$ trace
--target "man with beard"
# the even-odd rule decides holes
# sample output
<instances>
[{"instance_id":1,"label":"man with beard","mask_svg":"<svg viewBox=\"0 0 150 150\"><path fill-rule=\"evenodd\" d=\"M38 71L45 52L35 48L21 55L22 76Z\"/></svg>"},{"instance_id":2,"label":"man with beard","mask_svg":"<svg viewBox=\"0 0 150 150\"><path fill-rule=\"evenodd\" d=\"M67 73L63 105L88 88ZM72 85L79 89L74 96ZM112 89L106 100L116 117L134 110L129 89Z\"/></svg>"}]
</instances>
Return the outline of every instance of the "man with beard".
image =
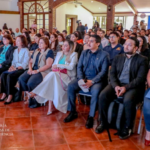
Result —
<instances>
[{"instance_id":1,"label":"man with beard","mask_svg":"<svg viewBox=\"0 0 150 150\"><path fill-rule=\"evenodd\" d=\"M113 61L110 73L110 84L106 86L104 90L100 93L98 108L99 106L100 123L97 127L95 131L97 133L102 133L105 129L106 125L105 122L107 114L108 108L111 102L118 97L122 97L123 98L123 102L125 115L125 123L121 131L119 134L120 139L124 139L128 138L131 134L132 130L136 112L136 104L143 100L144 93L145 89L145 83L148 70L148 62L147 58L142 56L142 55L137 54L136 52L138 48L139 44L138 40L132 37L127 40L124 45L124 54L121 54L115 57Z\"/></svg>"}]
</instances>

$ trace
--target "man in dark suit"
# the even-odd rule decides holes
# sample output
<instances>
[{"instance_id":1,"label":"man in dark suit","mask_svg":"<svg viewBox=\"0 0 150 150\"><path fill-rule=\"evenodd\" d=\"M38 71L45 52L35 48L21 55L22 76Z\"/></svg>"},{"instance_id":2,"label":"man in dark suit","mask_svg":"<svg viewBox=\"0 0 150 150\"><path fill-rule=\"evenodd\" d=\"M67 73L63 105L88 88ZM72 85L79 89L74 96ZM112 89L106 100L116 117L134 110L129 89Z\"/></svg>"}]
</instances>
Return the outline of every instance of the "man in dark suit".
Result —
<instances>
[{"instance_id":1,"label":"man in dark suit","mask_svg":"<svg viewBox=\"0 0 150 150\"><path fill-rule=\"evenodd\" d=\"M112 101L118 97L123 97L123 101L125 114L125 123L120 133L119 134L120 139L124 139L130 137L133 126L133 123L135 118L136 108L136 104L143 99L145 88L145 83L148 70L148 62L147 58L143 56L136 53L137 49L138 49L139 43L137 39L132 37L127 40L124 45L124 50L125 54L121 54L115 57L113 61L110 73L110 84L106 86L104 90L100 93L99 100L99 107L100 123L97 127L95 131L97 133L102 133L104 130L106 126L105 121L106 123L106 118L109 105Z\"/></svg>"},{"instance_id":2,"label":"man in dark suit","mask_svg":"<svg viewBox=\"0 0 150 150\"><path fill-rule=\"evenodd\" d=\"M92 96L90 106L90 110L88 118L86 124L86 128L92 128L93 126L93 118L95 114L96 106L98 99L99 94L103 88L107 85L107 79L109 63L109 57L108 53L98 48L98 47L101 42L101 40L99 36L97 35L92 35L89 40L89 46L91 48L87 50L82 52L82 53L79 60L77 70L77 79L73 80L68 86L68 99L69 103L68 106L70 113L64 120L64 122L69 122L77 118L78 116L77 112L76 111L76 107L75 103L76 97L76 92L77 94L79 90L81 90L78 84L78 81L84 79L82 80L87 79L87 81L83 86L90 89L88 90L90 91Z\"/></svg>"}]
</instances>

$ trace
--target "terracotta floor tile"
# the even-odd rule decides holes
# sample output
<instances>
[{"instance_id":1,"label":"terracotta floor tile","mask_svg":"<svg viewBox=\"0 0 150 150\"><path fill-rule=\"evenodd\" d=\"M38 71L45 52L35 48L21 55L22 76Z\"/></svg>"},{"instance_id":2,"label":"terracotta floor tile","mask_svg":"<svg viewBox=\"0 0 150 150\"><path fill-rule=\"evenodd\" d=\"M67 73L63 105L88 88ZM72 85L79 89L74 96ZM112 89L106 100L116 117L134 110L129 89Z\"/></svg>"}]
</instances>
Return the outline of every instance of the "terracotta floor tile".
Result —
<instances>
[{"instance_id":1,"label":"terracotta floor tile","mask_svg":"<svg viewBox=\"0 0 150 150\"><path fill-rule=\"evenodd\" d=\"M17 107L15 108L7 108L6 111L6 117L10 117L8 118L15 117L29 117L30 115L30 109L28 108Z\"/></svg>"},{"instance_id":2,"label":"terracotta floor tile","mask_svg":"<svg viewBox=\"0 0 150 150\"><path fill-rule=\"evenodd\" d=\"M4 149L6 148L0 150L35 150L34 147L32 148L8 148Z\"/></svg>"},{"instance_id":3,"label":"terracotta floor tile","mask_svg":"<svg viewBox=\"0 0 150 150\"><path fill-rule=\"evenodd\" d=\"M109 140L105 141L101 141L102 144L106 150L139 150L129 139L125 140L122 140L118 139L120 140L113 140L111 143Z\"/></svg>"},{"instance_id":4,"label":"terracotta floor tile","mask_svg":"<svg viewBox=\"0 0 150 150\"><path fill-rule=\"evenodd\" d=\"M44 116L35 116L31 117L32 119L32 128L34 129L36 129L41 128L39 129L44 128L59 128L60 126L59 122L57 120L55 115L51 115L47 116L46 115Z\"/></svg>"},{"instance_id":5,"label":"terracotta floor tile","mask_svg":"<svg viewBox=\"0 0 150 150\"><path fill-rule=\"evenodd\" d=\"M69 150L68 145L64 144L65 145L59 145L46 147L35 147L35 150Z\"/></svg>"},{"instance_id":6,"label":"terracotta floor tile","mask_svg":"<svg viewBox=\"0 0 150 150\"><path fill-rule=\"evenodd\" d=\"M4 102L0 102L0 107L4 107L5 109L6 105L4 105Z\"/></svg>"},{"instance_id":7,"label":"terracotta floor tile","mask_svg":"<svg viewBox=\"0 0 150 150\"><path fill-rule=\"evenodd\" d=\"M31 122L30 117L23 117L21 118L5 118L5 124L7 127L7 129L12 130L27 130L32 129L31 126Z\"/></svg>"},{"instance_id":8,"label":"terracotta floor tile","mask_svg":"<svg viewBox=\"0 0 150 150\"><path fill-rule=\"evenodd\" d=\"M75 127L81 126L85 126L85 121L83 117L79 114L78 113L78 118L70 122L66 123L63 122L63 120L67 117L69 113L65 114L61 113L60 112L58 116L58 113L56 116L59 121L59 123L60 123L62 127L72 127L77 126Z\"/></svg>"},{"instance_id":9,"label":"terracotta floor tile","mask_svg":"<svg viewBox=\"0 0 150 150\"><path fill-rule=\"evenodd\" d=\"M6 113L6 108L0 108L0 118L4 118Z\"/></svg>"},{"instance_id":10,"label":"terracotta floor tile","mask_svg":"<svg viewBox=\"0 0 150 150\"><path fill-rule=\"evenodd\" d=\"M94 134L91 129L87 129L84 127L69 127L67 128L63 128L64 134L66 138L68 143L84 142L97 141L96 136L95 138Z\"/></svg>"},{"instance_id":11,"label":"terracotta floor tile","mask_svg":"<svg viewBox=\"0 0 150 150\"><path fill-rule=\"evenodd\" d=\"M19 101L21 102L14 102L8 105L5 106L8 108L16 108L17 107L28 108L28 105L26 103L25 105L23 101Z\"/></svg>"},{"instance_id":12,"label":"terracotta floor tile","mask_svg":"<svg viewBox=\"0 0 150 150\"><path fill-rule=\"evenodd\" d=\"M22 131L15 131L5 132L5 134L2 138L1 148L12 148L14 150L16 148L26 148L30 147L28 148L34 147L33 139L33 135L32 130L26 130ZM8 134L10 135L7 135Z\"/></svg>"},{"instance_id":13,"label":"terracotta floor tile","mask_svg":"<svg viewBox=\"0 0 150 150\"><path fill-rule=\"evenodd\" d=\"M150 146L145 146L144 142L145 144L145 136L132 136L131 139L132 142L133 140L133 143L137 145L137 147L141 148L139 149L142 150L150 150Z\"/></svg>"},{"instance_id":14,"label":"terracotta floor tile","mask_svg":"<svg viewBox=\"0 0 150 150\"><path fill-rule=\"evenodd\" d=\"M69 146L71 150L105 150L101 143L97 142L86 142L88 143L84 143L70 144Z\"/></svg>"},{"instance_id":15,"label":"terracotta floor tile","mask_svg":"<svg viewBox=\"0 0 150 150\"><path fill-rule=\"evenodd\" d=\"M59 144L66 144L66 143L62 130L58 128L59 129L45 129L33 130L34 136L34 138L35 146L39 147L37 146L49 146Z\"/></svg>"},{"instance_id":16,"label":"terracotta floor tile","mask_svg":"<svg viewBox=\"0 0 150 150\"><path fill-rule=\"evenodd\" d=\"M82 102L79 106L77 103L76 108L78 112L89 112L90 108L89 106L85 105L83 105Z\"/></svg>"},{"instance_id":17,"label":"terracotta floor tile","mask_svg":"<svg viewBox=\"0 0 150 150\"><path fill-rule=\"evenodd\" d=\"M30 109L30 115L32 116L36 116L39 115L37 116L42 115L46 115L48 110L48 107L41 106L43 107L39 107Z\"/></svg>"},{"instance_id":18,"label":"terracotta floor tile","mask_svg":"<svg viewBox=\"0 0 150 150\"><path fill-rule=\"evenodd\" d=\"M95 125L93 130L96 137L100 140L106 140L110 139L108 138L108 134L106 130L102 133L100 134L95 133L95 130L96 126ZM110 129L109 129L111 136L112 140L115 139L119 139L118 135L114 135L117 131L118 130Z\"/></svg>"}]
</instances>

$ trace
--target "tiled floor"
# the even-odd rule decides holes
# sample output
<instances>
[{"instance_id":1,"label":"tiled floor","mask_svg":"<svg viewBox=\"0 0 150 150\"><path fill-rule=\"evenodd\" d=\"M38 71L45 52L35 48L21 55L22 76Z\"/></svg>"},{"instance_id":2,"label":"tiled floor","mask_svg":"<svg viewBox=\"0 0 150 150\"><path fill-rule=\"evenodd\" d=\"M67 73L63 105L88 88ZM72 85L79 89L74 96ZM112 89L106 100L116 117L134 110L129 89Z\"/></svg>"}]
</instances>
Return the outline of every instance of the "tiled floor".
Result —
<instances>
[{"instance_id":1,"label":"tiled floor","mask_svg":"<svg viewBox=\"0 0 150 150\"><path fill-rule=\"evenodd\" d=\"M121 140L113 134L117 131L110 129L113 142L109 142L108 137L106 131L101 134L95 134L94 130L96 126L96 116L95 121L93 129L85 129L85 122L89 111L89 107L81 104L79 106L77 103L77 109L79 113L79 117L75 120L70 123L64 124L63 119L68 115L56 111L51 115L47 116L47 107L41 107L33 109L29 109L27 104L23 102L12 103L12 104L6 106L0 101L0 150L150 150L150 147L144 147L144 135L145 129L142 124L141 135L133 134L130 139L125 140ZM138 118L137 120L137 126L138 124Z\"/></svg>"}]
</instances>

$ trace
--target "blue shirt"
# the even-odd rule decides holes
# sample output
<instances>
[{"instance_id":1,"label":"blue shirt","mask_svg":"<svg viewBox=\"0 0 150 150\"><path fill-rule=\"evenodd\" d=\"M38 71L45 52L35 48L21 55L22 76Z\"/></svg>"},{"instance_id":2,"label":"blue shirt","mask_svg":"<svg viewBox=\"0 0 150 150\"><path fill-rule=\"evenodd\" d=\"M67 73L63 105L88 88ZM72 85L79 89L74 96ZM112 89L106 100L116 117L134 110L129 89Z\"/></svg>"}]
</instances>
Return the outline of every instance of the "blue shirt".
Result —
<instances>
[{"instance_id":1,"label":"blue shirt","mask_svg":"<svg viewBox=\"0 0 150 150\"><path fill-rule=\"evenodd\" d=\"M6 59L6 57L5 56L7 51L11 45L10 44L6 47L5 45L3 48L3 50L0 55L0 64L4 62Z\"/></svg>"},{"instance_id":2,"label":"blue shirt","mask_svg":"<svg viewBox=\"0 0 150 150\"><path fill-rule=\"evenodd\" d=\"M64 56L60 59L58 64L65 64L66 56L67 55L62 55Z\"/></svg>"},{"instance_id":3,"label":"blue shirt","mask_svg":"<svg viewBox=\"0 0 150 150\"><path fill-rule=\"evenodd\" d=\"M22 33L20 32L16 33L15 32L15 37L20 36L18 35L22 35Z\"/></svg>"},{"instance_id":4,"label":"blue shirt","mask_svg":"<svg viewBox=\"0 0 150 150\"><path fill-rule=\"evenodd\" d=\"M88 61L88 64L85 71L85 77L90 80L92 80L97 74L96 65L95 64L96 56L98 52L97 50L95 53L93 53L90 51L89 50L90 56L90 57Z\"/></svg>"},{"instance_id":5,"label":"blue shirt","mask_svg":"<svg viewBox=\"0 0 150 150\"><path fill-rule=\"evenodd\" d=\"M122 45L121 44L117 44L113 49L110 44L108 47L107 45L104 49L103 47L104 52L105 50L108 54L109 52L110 60L110 64L111 66L112 62L116 55L124 53L124 49Z\"/></svg>"},{"instance_id":6,"label":"blue shirt","mask_svg":"<svg viewBox=\"0 0 150 150\"><path fill-rule=\"evenodd\" d=\"M33 70L35 70L39 69L38 64L40 55L42 54L39 52L36 57L35 63L33 67ZM52 50L49 50L46 56L46 59L50 58L54 59L54 55ZM34 52L31 57L33 59Z\"/></svg>"}]
</instances>

